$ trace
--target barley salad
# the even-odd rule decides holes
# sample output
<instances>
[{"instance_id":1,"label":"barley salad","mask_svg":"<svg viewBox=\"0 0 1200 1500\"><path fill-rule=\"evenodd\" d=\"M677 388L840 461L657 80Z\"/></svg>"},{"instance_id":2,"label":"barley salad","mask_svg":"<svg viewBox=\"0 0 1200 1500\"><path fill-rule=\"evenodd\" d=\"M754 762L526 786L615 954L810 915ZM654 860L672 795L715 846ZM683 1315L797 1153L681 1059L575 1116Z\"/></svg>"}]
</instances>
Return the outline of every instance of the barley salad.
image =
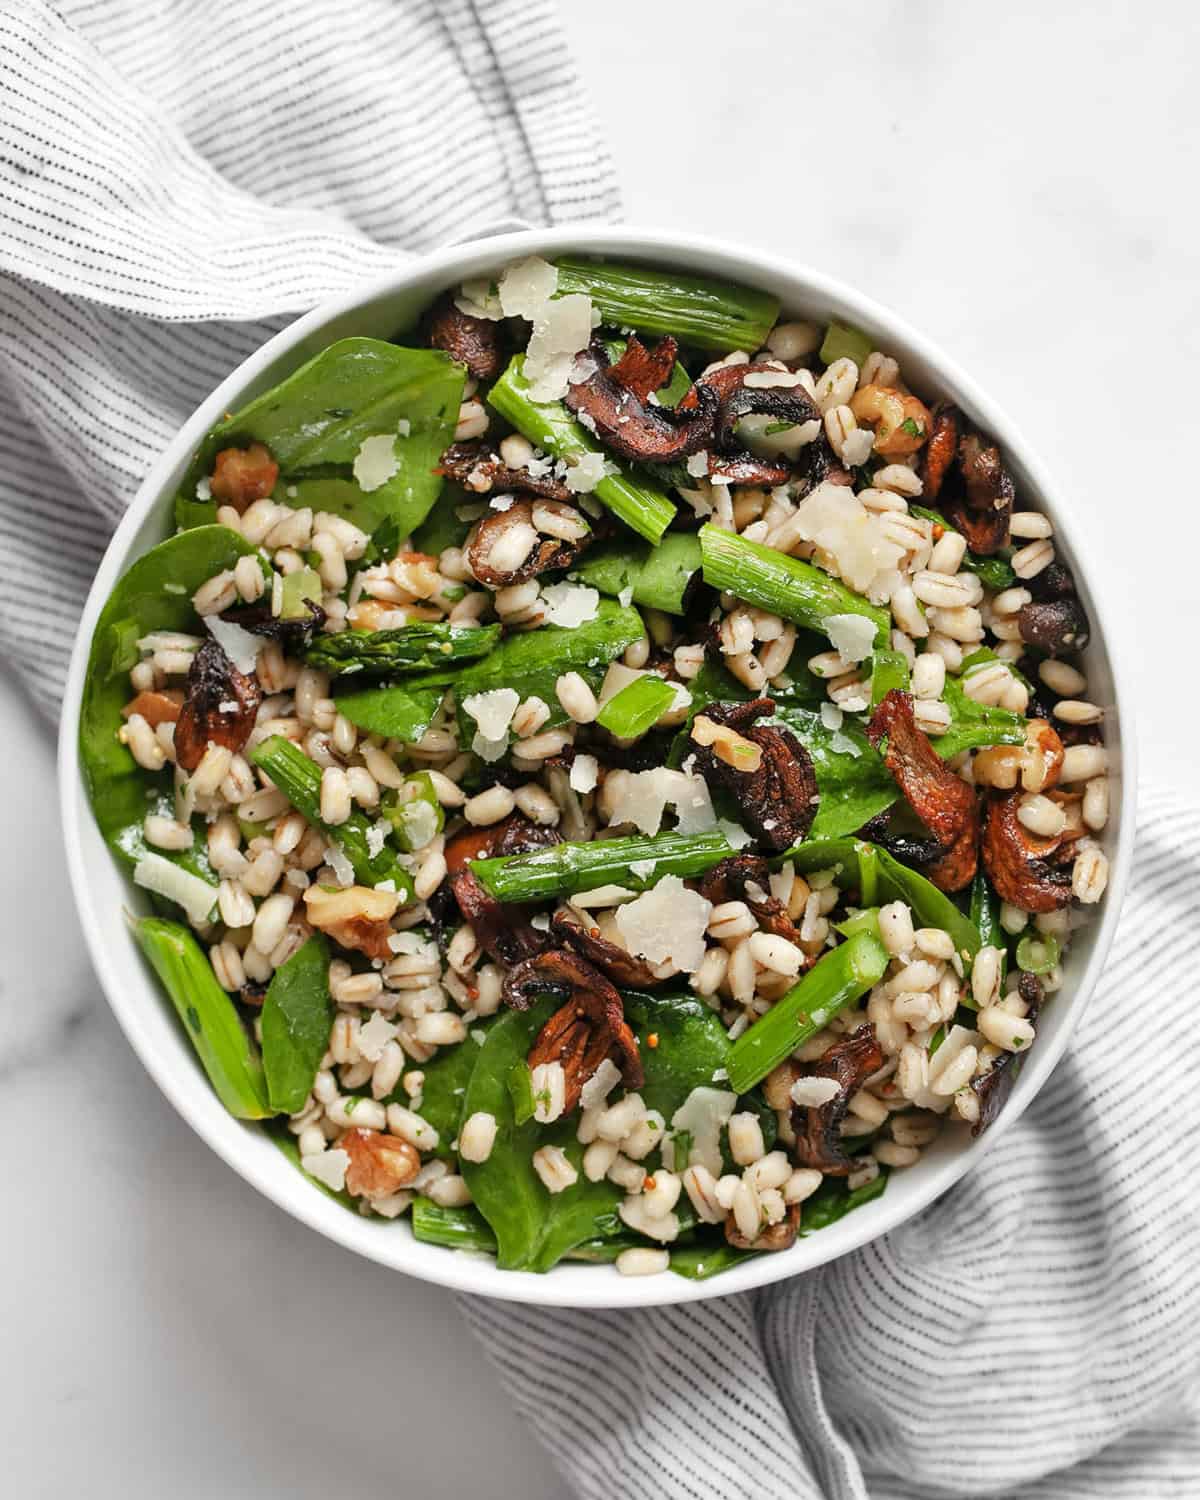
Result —
<instances>
[{"instance_id":1,"label":"barley salad","mask_svg":"<svg viewBox=\"0 0 1200 1500\"><path fill-rule=\"evenodd\" d=\"M874 1198L943 1130L979 1135L1001 1111L1078 928L1105 891L1108 784L1102 722L1079 661L1089 625L1046 516L1022 506L1001 451L953 405L910 390L896 361L856 327L793 320L761 290L602 259L530 257L448 290L405 337L342 339L216 425L196 452L174 502L178 533L134 562L105 605L93 640L81 720L81 759L98 826L155 911L130 923L226 1109L263 1127L319 1188L362 1215L408 1219L416 1238L538 1272L569 1258L613 1262L620 1273L708 1277L749 1256L780 1251Z\"/></svg>"}]
</instances>

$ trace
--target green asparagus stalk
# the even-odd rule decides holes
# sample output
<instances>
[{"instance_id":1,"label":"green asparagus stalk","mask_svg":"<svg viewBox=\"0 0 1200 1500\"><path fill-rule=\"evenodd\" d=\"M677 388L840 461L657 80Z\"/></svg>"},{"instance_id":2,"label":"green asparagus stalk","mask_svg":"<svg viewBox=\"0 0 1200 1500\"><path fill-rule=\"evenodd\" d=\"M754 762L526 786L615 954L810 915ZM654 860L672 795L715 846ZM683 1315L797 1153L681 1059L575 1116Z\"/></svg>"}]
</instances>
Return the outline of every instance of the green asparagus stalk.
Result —
<instances>
[{"instance_id":1,"label":"green asparagus stalk","mask_svg":"<svg viewBox=\"0 0 1200 1500\"><path fill-rule=\"evenodd\" d=\"M701 562L700 543L694 533L668 532L655 547L629 537L594 546L573 568L573 576L610 597L627 596L635 605L677 615L682 613L698 578Z\"/></svg>"},{"instance_id":2,"label":"green asparagus stalk","mask_svg":"<svg viewBox=\"0 0 1200 1500\"><path fill-rule=\"evenodd\" d=\"M412 1205L411 1216L413 1235L418 1240L454 1249L495 1254L497 1248L495 1235L477 1209L470 1207L444 1207L423 1196L417 1196Z\"/></svg>"},{"instance_id":3,"label":"green asparagus stalk","mask_svg":"<svg viewBox=\"0 0 1200 1500\"><path fill-rule=\"evenodd\" d=\"M533 403L523 373L524 356L516 355L491 389L487 399L494 409L532 442L554 456L574 464L587 455L604 452L560 402ZM675 515L675 507L665 494L647 481L619 470L598 480L592 492L596 499L639 535L656 544Z\"/></svg>"},{"instance_id":4,"label":"green asparagus stalk","mask_svg":"<svg viewBox=\"0 0 1200 1500\"><path fill-rule=\"evenodd\" d=\"M563 257L558 260L558 294L583 293L590 297L606 325L654 334L674 334L681 343L724 353L739 349L753 352L762 347L779 314L779 300L768 293L729 282L576 257Z\"/></svg>"},{"instance_id":5,"label":"green asparagus stalk","mask_svg":"<svg viewBox=\"0 0 1200 1500\"><path fill-rule=\"evenodd\" d=\"M411 899L413 889L411 876L397 861L396 852L386 841L376 854L371 852L370 822L356 810L340 825L327 825L320 817L321 768L296 746L281 736L271 736L250 752L249 760L266 773L297 810L341 849L353 868L356 879L363 885L373 887L385 881L392 880L403 901Z\"/></svg>"},{"instance_id":6,"label":"green asparagus stalk","mask_svg":"<svg viewBox=\"0 0 1200 1500\"><path fill-rule=\"evenodd\" d=\"M729 1086L738 1094L745 1093L808 1039L827 1025L834 1015L858 999L882 977L890 958L880 941L863 931L829 952L759 1020L735 1041L728 1058Z\"/></svg>"},{"instance_id":7,"label":"green asparagus stalk","mask_svg":"<svg viewBox=\"0 0 1200 1500\"><path fill-rule=\"evenodd\" d=\"M822 631L826 621L832 615L849 614L862 615L876 624L876 644L883 648L889 637L889 614L813 565L709 524L700 529L704 581L711 586L796 623Z\"/></svg>"},{"instance_id":8,"label":"green asparagus stalk","mask_svg":"<svg viewBox=\"0 0 1200 1500\"><path fill-rule=\"evenodd\" d=\"M466 628L439 622L418 622L396 629L372 630L349 630L318 636L306 652L306 659L310 665L338 676L353 673L388 675L430 670L485 656L498 643L501 627L495 624Z\"/></svg>"},{"instance_id":9,"label":"green asparagus stalk","mask_svg":"<svg viewBox=\"0 0 1200 1500\"><path fill-rule=\"evenodd\" d=\"M676 688L655 673L648 673L629 684L614 695L597 716L597 724L620 740L633 740L647 732L675 702Z\"/></svg>"},{"instance_id":10,"label":"green asparagus stalk","mask_svg":"<svg viewBox=\"0 0 1200 1500\"><path fill-rule=\"evenodd\" d=\"M150 917L133 922L133 930L140 947L159 976L221 1102L238 1119L262 1119L272 1115L262 1063L229 995L218 985L211 966L192 933L182 925L166 919Z\"/></svg>"},{"instance_id":11,"label":"green asparagus stalk","mask_svg":"<svg viewBox=\"0 0 1200 1500\"><path fill-rule=\"evenodd\" d=\"M852 359L860 368L875 346L871 337L850 325L830 321L818 356L824 364L828 365L843 357Z\"/></svg>"},{"instance_id":12,"label":"green asparagus stalk","mask_svg":"<svg viewBox=\"0 0 1200 1500\"><path fill-rule=\"evenodd\" d=\"M566 842L524 854L473 861L470 868L491 896L502 902L532 902L559 895L567 895L613 883L641 892L669 874L692 879L733 853L724 836L718 832L687 835L671 832L653 836L635 835L583 843ZM653 861L653 868L639 876L631 866Z\"/></svg>"}]
</instances>

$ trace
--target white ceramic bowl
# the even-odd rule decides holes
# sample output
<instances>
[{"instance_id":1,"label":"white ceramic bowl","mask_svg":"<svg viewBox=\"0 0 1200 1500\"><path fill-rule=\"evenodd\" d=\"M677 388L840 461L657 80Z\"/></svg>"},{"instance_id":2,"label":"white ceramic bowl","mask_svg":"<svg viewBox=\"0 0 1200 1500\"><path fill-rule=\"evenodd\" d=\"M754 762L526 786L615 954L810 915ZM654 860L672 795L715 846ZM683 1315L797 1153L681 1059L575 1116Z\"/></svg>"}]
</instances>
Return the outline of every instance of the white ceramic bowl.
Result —
<instances>
[{"instance_id":1,"label":"white ceramic bowl","mask_svg":"<svg viewBox=\"0 0 1200 1500\"><path fill-rule=\"evenodd\" d=\"M74 893L91 954L107 997L133 1048L168 1098L205 1141L248 1181L298 1219L352 1250L391 1267L456 1289L505 1299L585 1307L629 1306L695 1300L738 1292L805 1271L854 1249L901 1224L951 1187L1017 1119L1053 1070L1094 988L1112 937L1128 872L1134 828L1133 735L1123 735L1119 707L1128 701L1105 629L1106 618L1072 513L1010 420L941 351L886 310L842 284L794 263L692 235L582 225L487 238L422 257L398 274L321 306L273 338L231 374L192 416L148 475L105 555L86 605L70 671L59 751L62 815ZM1113 869L1100 917L1073 944L1065 983L1039 1022L1038 1039L997 1122L977 1141L948 1130L914 1168L893 1174L884 1196L782 1253L752 1259L709 1281L697 1283L669 1274L623 1279L612 1267L564 1263L546 1275L500 1271L491 1261L414 1241L406 1223L359 1218L321 1194L260 1131L227 1115L125 927L121 911L138 900L110 857L91 818L76 754L80 703L91 635L107 595L131 561L171 532L171 497L197 443L218 417L281 379L330 342L349 335L392 336L409 327L435 294L451 284L532 252L550 256L569 250L607 254L750 283L776 292L788 312L822 321L833 315L876 334L918 390L948 394L1001 446L1022 498L1053 516L1058 544L1072 564L1095 632L1087 653L1090 696L1104 705L1116 793L1106 840Z\"/></svg>"}]
</instances>

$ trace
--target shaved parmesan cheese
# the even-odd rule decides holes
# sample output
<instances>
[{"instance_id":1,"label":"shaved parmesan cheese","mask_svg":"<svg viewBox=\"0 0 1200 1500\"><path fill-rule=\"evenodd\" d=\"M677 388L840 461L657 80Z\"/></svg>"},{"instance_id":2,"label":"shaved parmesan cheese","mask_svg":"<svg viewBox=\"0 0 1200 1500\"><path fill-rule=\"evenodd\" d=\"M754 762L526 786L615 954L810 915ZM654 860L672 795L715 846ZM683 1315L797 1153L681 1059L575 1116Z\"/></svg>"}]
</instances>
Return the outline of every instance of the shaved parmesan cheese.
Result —
<instances>
[{"instance_id":1,"label":"shaved parmesan cheese","mask_svg":"<svg viewBox=\"0 0 1200 1500\"><path fill-rule=\"evenodd\" d=\"M360 1027L358 1038L358 1047L361 1054L366 1060L373 1062L378 1061L387 1043L395 1038L398 1027L390 1022L381 1013L377 1012L372 1015L371 1019Z\"/></svg>"},{"instance_id":2,"label":"shaved parmesan cheese","mask_svg":"<svg viewBox=\"0 0 1200 1500\"><path fill-rule=\"evenodd\" d=\"M825 621L826 631L833 646L845 660L856 662L864 660L872 654L877 631L875 623L866 616L848 613L828 616Z\"/></svg>"},{"instance_id":3,"label":"shaved parmesan cheese","mask_svg":"<svg viewBox=\"0 0 1200 1500\"><path fill-rule=\"evenodd\" d=\"M796 511L799 533L804 540L813 542L834 561L839 575L849 586L859 592L867 592L877 574L896 568L903 555L903 549L884 534L880 517L866 509L848 486L824 482L800 503Z\"/></svg>"},{"instance_id":4,"label":"shaved parmesan cheese","mask_svg":"<svg viewBox=\"0 0 1200 1500\"><path fill-rule=\"evenodd\" d=\"M499 512L505 512L510 509L515 502L515 496L511 494L502 494L494 497L489 501L490 508Z\"/></svg>"},{"instance_id":5,"label":"shaved parmesan cheese","mask_svg":"<svg viewBox=\"0 0 1200 1500\"><path fill-rule=\"evenodd\" d=\"M611 1058L604 1058L596 1071L581 1087L580 1102L584 1109L596 1108L603 1104L608 1095L620 1079L620 1071Z\"/></svg>"},{"instance_id":6,"label":"shaved parmesan cheese","mask_svg":"<svg viewBox=\"0 0 1200 1500\"><path fill-rule=\"evenodd\" d=\"M135 884L172 901L183 909L192 923L199 925L205 923L211 914L217 898L217 888L160 854L148 852L137 861L133 874Z\"/></svg>"},{"instance_id":7,"label":"shaved parmesan cheese","mask_svg":"<svg viewBox=\"0 0 1200 1500\"><path fill-rule=\"evenodd\" d=\"M367 828L365 836L368 854L374 859L383 850L390 827L386 821L380 820Z\"/></svg>"},{"instance_id":8,"label":"shaved parmesan cheese","mask_svg":"<svg viewBox=\"0 0 1200 1500\"><path fill-rule=\"evenodd\" d=\"M566 486L574 493L581 494L591 492L602 479L618 472L615 466L608 462L601 452L582 454L568 470L565 477Z\"/></svg>"},{"instance_id":9,"label":"shaved parmesan cheese","mask_svg":"<svg viewBox=\"0 0 1200 1500\"><path fill-rule=\"evenodd\" d=\"M598 761L594 755L580 754L575 756L570 769L569 784L572 790L584 794L594 790L598 781Z\"/></svg>"},{"instance_id":10,"label":"shaved parmesan cheese","mask_svg":"<svg viewBox=\"0 0 1200 1500\"><path fill-rule=\"evenodd\" d=\"M381 487L397 472L399 461L395 451L395 436L391 433L372 435L363 441L353 463L353 475L360 489L365 492L371 492Z\"/></svg>"},{"instance_id":11,"label":"shaved parmesan cheese","mask_svg":"<svg viewBox=\"0 0 1200 1500\"><path fill-rule=\"evenodd\" d=\"M702 778L659 766L651 770L629 774L622 784L622 794L613 807L611 821L615 823L632 823L648 836L658 833L666 806L670 803L676 810L678 830L684 833L697 833L711 830L717 825L707 785Z\"/></svg>"},{"instance_id":12,"label":"shaved parmesan cheese","mask_svg":"<svg viewBox=\"0 0 1200 1500\"><path fill-rule=\"evenodd\" d=\"M211 635L219 643L238 671L248 675L255 671L261 649L264 643L263 638L255 635L235 623L223 620L218 615L205 617L205 623Z\"/></svg>"},{"instance_id":13,"label":"shaved parmesan cheese","mask_svg":"<svg viewBox=\"0 0 1200 1500\"><path fill-rule=\"evenodd\" d=\"M669 875L662 878L655 887L617 910L616 925L630 952L656 963L669 962L681 971L690 973L699 968L705 954L705 935L712 905L697 892L688 889L680 877Z\"/></svg>"},{"instance_id":14,"label":"shaved parmesan cheese","mask_svg":"<svg viewBox=\"0 0 1200 1500\"><path fill-rule=\"evenodd\" d=\"M842 460L847 467L856 467L864 464L872 452L874 444L874 433L868 428L857 428L843 439Z\"/></svg>"},{"instance_id":15,"label":"shaved parmesan cheese","mask_svg":"<svg viewBox=\"0 0 1200 1500\"><path fill-rule=\"evenodd\" d=\"M481 736L488 740L502 740L507 734L520 699L518 693L513 688L501 688L467 696L462 703L463 710L475 720Z\"/></svg>"},{"instance_id":16,"label":"shaved parmesan cheese","mask_svg":"<svg viewBox=\"0 0 1200 1500\"><path fill-rule=\"evenodd\" d=\"M530 256L505 268L499 281L498 298L503 315L521 317L532 321L558 289L558 269L539 256ZM473 284L470 294L473 300L477 300ZM464 283L464 293L469 287Z\"/></svg>"},{"instance_id":17,"label":"shaved parmesan cheese","mask_svg":"<svg viewBox=\"0 0 1200 1500\"><path fill-rule=\"evenodd\" d=\"M676 810L678 831L686 834L706 832L717 826L708 786L701 777L681 772L668 772L672 779L670 798Z\"/></svg>"},{"instance_id":18,"label":"shaved parmesan cheese","mask_svg":"<svg viewBox=\"0 0 1200 1500\"><path fill-rule=\"evenodd\" d=\"M837 731L841 729L843 722L843 711L831 702L823 702L820 707L820 716L823 726L832 731Z\"/></svg>"},{"instance_id":19,"label":"shaved parmesan cheese","mask_svg":"<svg viewBox=\"0 0 1200 1500\"><path fill-rule=\"evenodd\" d=\"M648 880L653 874L657 866L657 859L633 860L629 867L631 873L640 880Z\"/></svg>"},{"instance_id":20,"label":"shaved parmesan cheese","mask_svg":"<svg viewBox=\"0 0 1200 1500\"><path fill-rule=\"evenodd\" d=\"M524 359L523 374L529 386L530 400L543 403L554 401L566 395L576 355L587 348L591 339L591 301L585 294L574 293L544 304L533 317L533 329Z\"/></svg>"},{"instance_id":21,"label":"shaved parmesan cheese","mask_svg":"<svg viewBox=\"0 0 1200 1500\"><path fill-rule=\"evenodd\" d=\"M201 501L209 501L212 497L210 479L207 475L197 481L195 492L196 498Z\"/></svg>"},{"instance_id":22,"label":"shaved parmesan cheese","mask_svg":"<svg viewBox=\"0 0 1200 1500\"><path fill-rule=\"evenodd\" d=\"M340 1147L309 1154L301 1156L301 1166L306 1173L333 1191L339 1192L344 1189L346 1172L350 1163L349 1153Z\"/></svg>"},{"instance_id":23,"label":"shaved parmesan cheese","mask_svg":"<svg viewBox=\"0 0 1200 1500\"><path fill-rule=\"evenodd\" d=\"M597 361L589 354L579 354L574 361L569 377L569 384L585 383L598 369Z\"/></svg>"},{"instance_id":24,"label":"shaved parmesan cheese","mask_svg":"<svg viewBox=\"0 0 1200 1500\"><path fill-rule=\"evenodd\" d=\"M598 590L584 585L561 582L548 586L541 591L546 623L566 628L573 628L597 618L600 596Z\"/></svg>"},{"instance_id":25,"label":"shaved parmesan cheese","mask_svg":"<svg viewBox=\"0 0 1200 1500\"><path fill-rule=\"evenodd\" d=\"M720 1135L736 1108L737 1096L730 1091L701 1086L694 1089L672 1117L671 1124L674 1131L687 1133L692 1138L688 1164L704 1165L714 1177L720 1177L724 1171L720 1143Z\"/></svg>"},{"instance_id":26,"label":"shaved parmesan cheese","mask_svg":"<svg viewBox=\"0 0 1200 1500\"><path fill-rule=\"evenodd\" d=\"M464 281L458 294L454 296L453 301L458 310L470 316L481 318L491 321L500 321L504 316L504 311L495 287L486 276Z\"/></svg>"},{"instance_id":27,"label":"shaved parmesan cheese","mask_svg":"<svg viewBox=\"0 0 1200 1500\"><path fill-rule=\"evenodd\" d=\"M686 469L689 475L699 478L707 475L709 468L709 462L707 450L700 450L688 457L686 463Z\"/></svg>"},{"instance_id":28,"label":"shaved parmesan cheese","mask_svg":"<svg viewBox=\"0 0 1200 1500\"><path fill-rule=\"evenodd\" d=\"M355 876L352 864L339 845L331 841L326 850L325 859L327 864L334 874L336 880L343 889L355 885Z\"/></svg>"},{"instance_id":29,"label":"shaved parmesan cheese","mask_svg":"<svg viewBox=\"0 0 1200 1500\"><path fill-rule=\"evenodd\" d=\"M754 842L754 836L737 823L729 819L721 818L718 824L719 829L732 849L739 850ZM771 822L769 826L775 826Z\"/></svg>"}]
</instances>

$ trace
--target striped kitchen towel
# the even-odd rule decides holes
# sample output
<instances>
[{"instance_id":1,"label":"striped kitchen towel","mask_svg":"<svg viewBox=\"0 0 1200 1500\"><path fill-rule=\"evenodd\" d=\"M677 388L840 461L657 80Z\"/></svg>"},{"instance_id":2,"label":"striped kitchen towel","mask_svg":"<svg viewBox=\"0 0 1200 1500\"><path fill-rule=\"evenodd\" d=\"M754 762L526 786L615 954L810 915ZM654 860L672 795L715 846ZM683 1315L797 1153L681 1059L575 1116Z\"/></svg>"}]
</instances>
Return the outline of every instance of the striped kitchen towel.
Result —
<instances>
[{"instance_id":1,"label":"striped kitchen towel","mask_svg":"<svg viewBox=\"0 0 1200 1500\"><path fill-rule=\"evenodd\" d=\"M672 1308L583 1313L470 1299L463 1306L523 1413L583 1500L957 1500L968 1495L1024 1500L1193 1500L1200 1495L1200 1204L1190 1147L1200 1108L1192 1072L1197 1050L1195 968L1200 900L1200 809L1148 794L1142 800L1131 890L1104 978L1069 1050L1040 1096L971 1174L916 1220L847 1258L757 1293Z\"/></svg>"},{"instance_id":2,"label":"striped kitchen towel","mask_svg":"<svg viewBox=\"0 0 1200 1500\"><path fill-rule=\"evenodd\" d=\"M351 13L331 0L210 0L204 5L160 5L151 0L0 0L0 539L0 650L46 715L56 714L81 605L106 541L150 465L190 412L236 364L298 313L421 252L486 224L619 218L620 202L610 161L563 39L555 0L356 0Z\"/></svg>"}]
</instances>

